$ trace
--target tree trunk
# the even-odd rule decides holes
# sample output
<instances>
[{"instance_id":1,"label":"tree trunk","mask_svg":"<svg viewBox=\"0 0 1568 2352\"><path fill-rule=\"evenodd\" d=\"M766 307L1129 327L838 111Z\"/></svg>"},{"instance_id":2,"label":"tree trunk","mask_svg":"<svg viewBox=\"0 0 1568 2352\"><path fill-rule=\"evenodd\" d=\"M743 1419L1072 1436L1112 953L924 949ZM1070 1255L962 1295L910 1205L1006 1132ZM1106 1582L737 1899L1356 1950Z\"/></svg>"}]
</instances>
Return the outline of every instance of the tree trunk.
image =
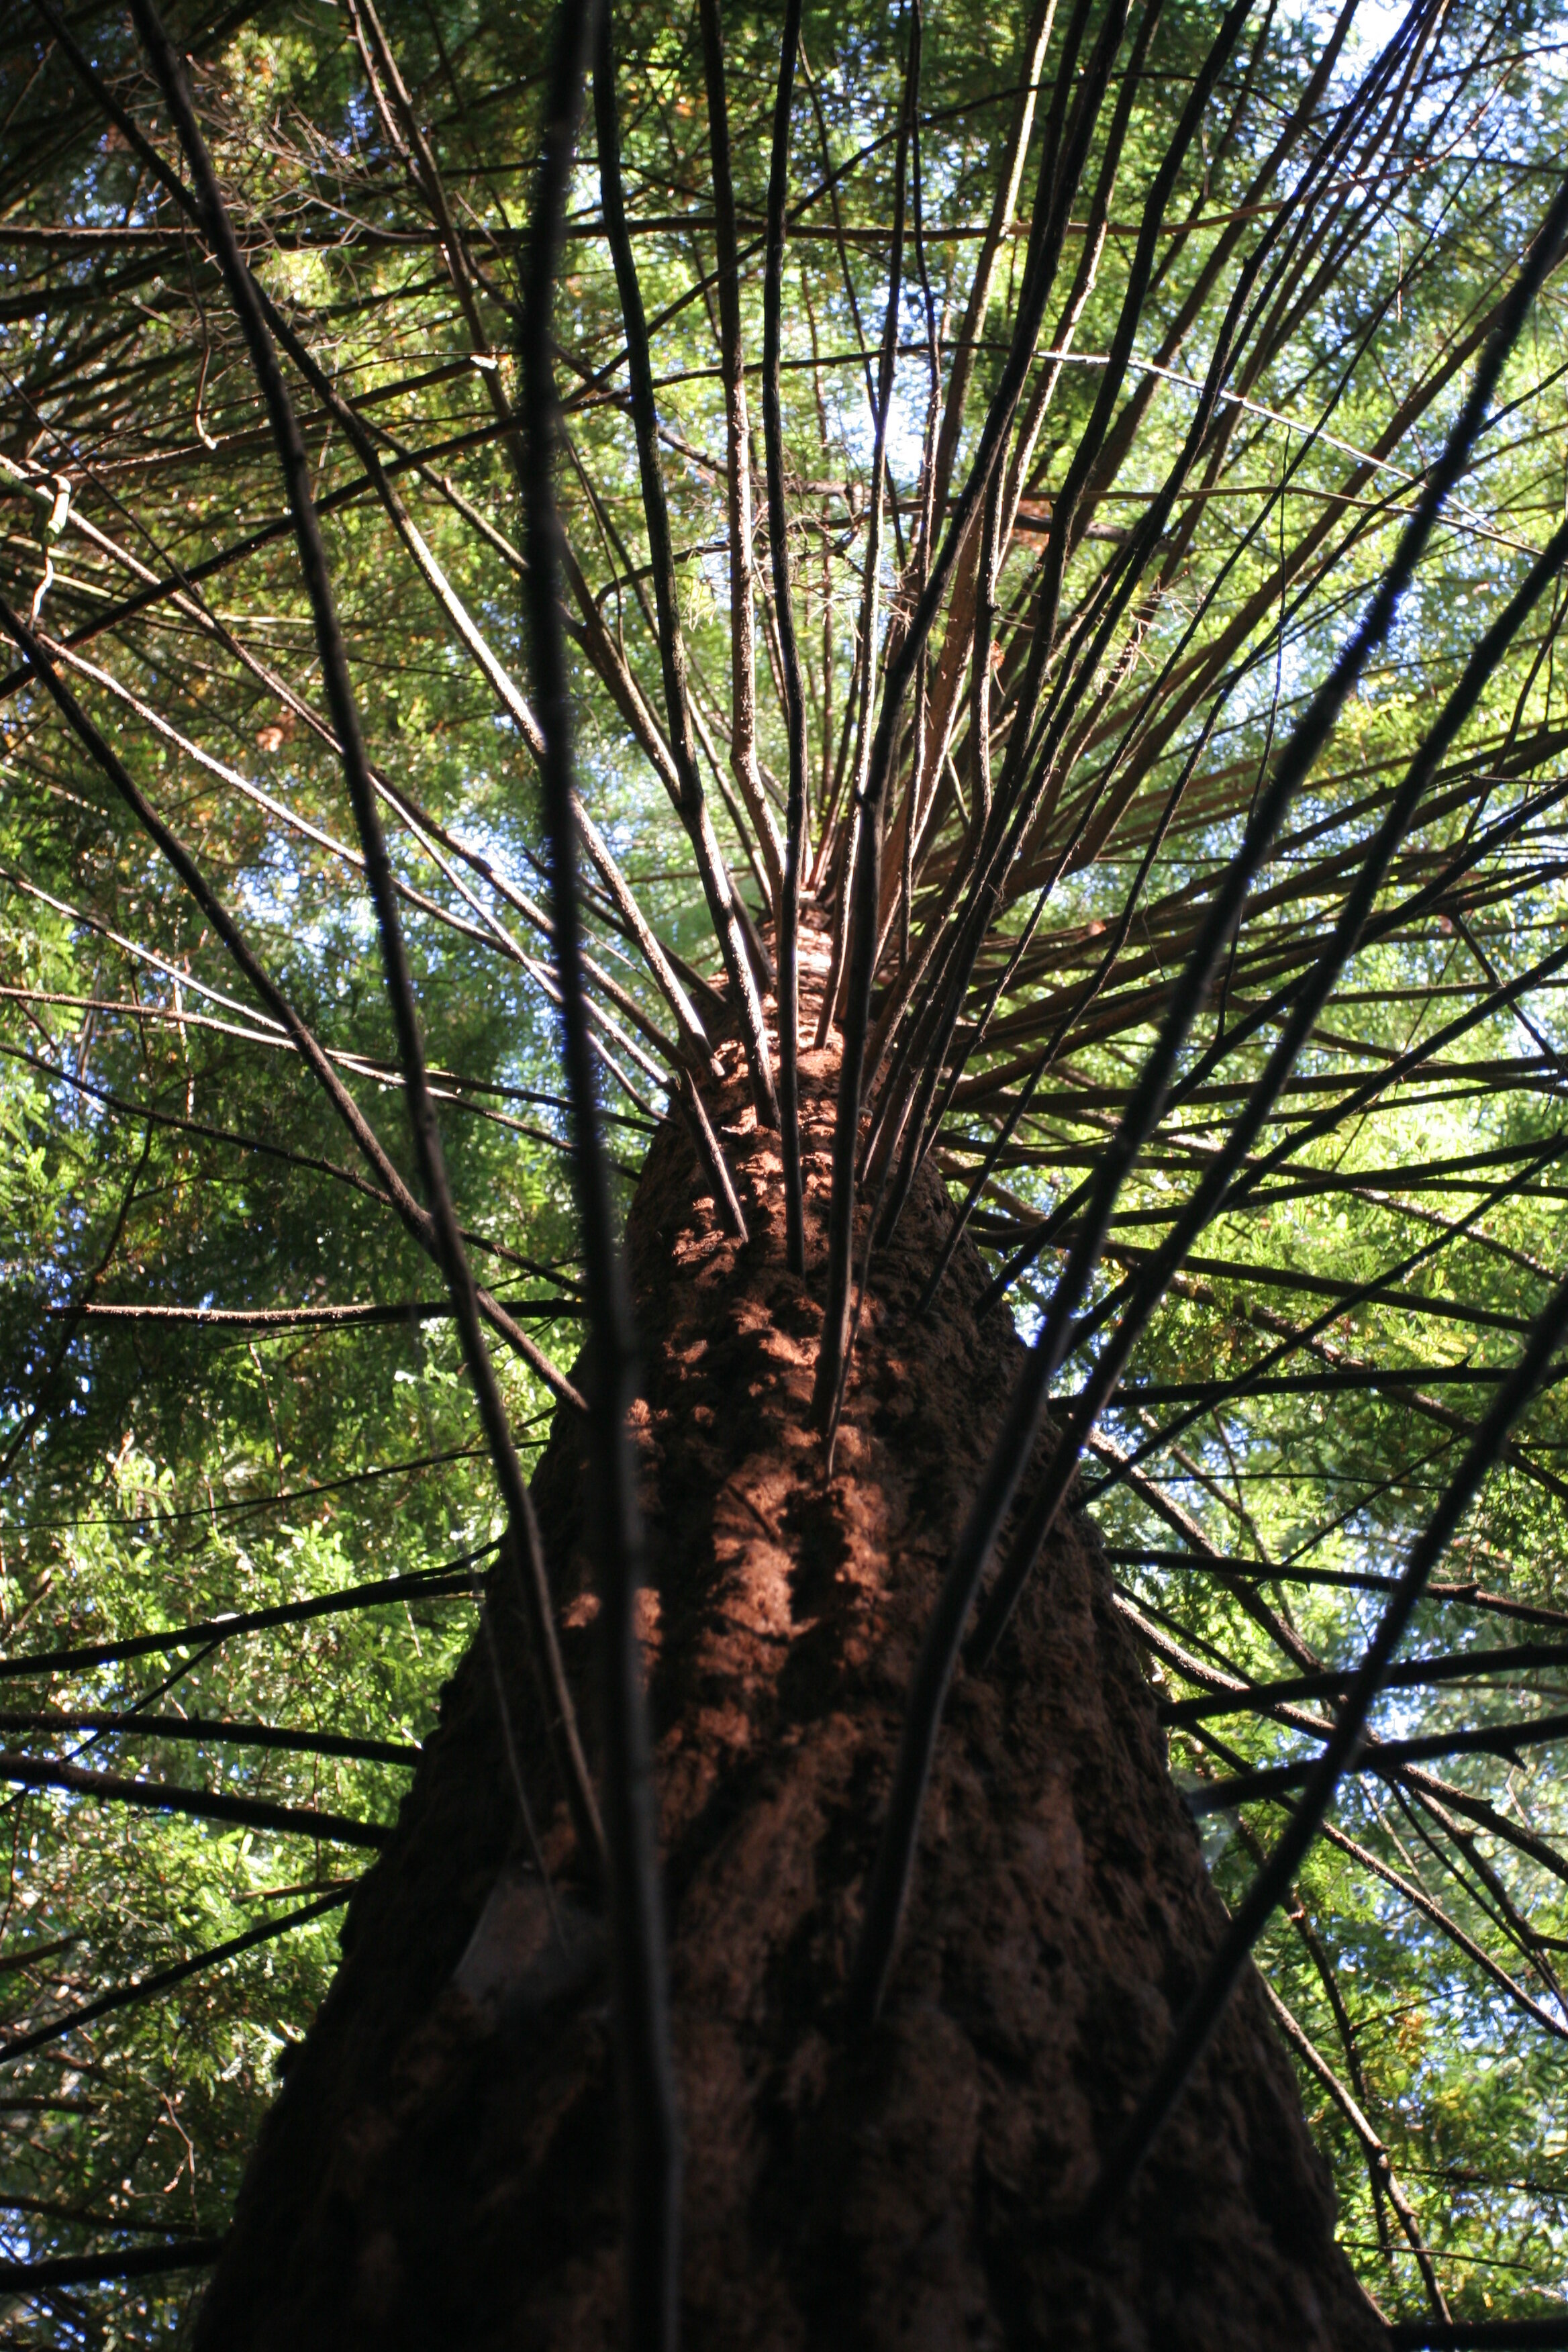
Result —
<instances>
[{"instance_id":1,"label":"tree trunk","mask_svg":"<svg viewBox=\"0 0 1568 2352\"><path fill-rule=\"evenodd\" d=\"M1384 2327L1333 2242L1331 2195L1256 1981L1248 1978L1117 2226L1095 2251L1076 2244L1070 2222L1110 2135L1148 2078L1225 1916L1169 1779L1152 1699L1088 1521L1060 1527L991 1674L955 1685L924 1823L919 1868L881 2025L848 2038L837 2015L914 1655L940 1575L1022 1355L1005 1312L975 1321L983 1269L966 1245L929 1321L908 1320L948 1215L935 1173L922 1174L868 1303L831 1477L806 1427L821 1283L787 1274L776 1138L756 1129L735 1056L719 1098L751 1234L743 1246L725 1235L683 1129L661 1128L639 1182L627 1242L647 1373L638 1426L654 1580L647 1615L685 2162L683 2336L689 2348L1082 2347L1082 2352L1351 2352L1384 2343ZM498 1571L490 1608L495 1659L479 1640L448 1689L394 1838L349 1910L340 1972L262 2134L199 2326L202 2352L598 2351L622 2341L616 2088L600 1935L574 1869L564 1807L541 1826L560 1895L562 1935L522 1864L498 1704L497 1659L536 1812L554 1801L521 1633ZM563 1408L534 1484L573 1671L591 1728L591 1623L577 1431ZM802 1068L809 1234L820 1255L835 1070L825 1054Z\"/></svg>"}]
</instances>

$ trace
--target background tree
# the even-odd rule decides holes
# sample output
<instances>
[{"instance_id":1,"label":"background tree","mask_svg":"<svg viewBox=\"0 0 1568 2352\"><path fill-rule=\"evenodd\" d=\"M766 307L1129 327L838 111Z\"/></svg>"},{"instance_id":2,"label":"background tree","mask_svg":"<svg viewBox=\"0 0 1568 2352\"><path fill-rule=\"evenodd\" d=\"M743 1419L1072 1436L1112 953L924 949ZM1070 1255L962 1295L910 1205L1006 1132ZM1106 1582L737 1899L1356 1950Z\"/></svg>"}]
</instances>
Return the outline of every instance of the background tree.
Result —
<instances>
[{"instance_id":1,"label":"background tree","mask_svg":"<svg viewBox=\"0 0 1568 2352\"><path fill-rule=\"evenodd\" d=\"M0 61L4 552L4 1218L5 2184L13 2341L150 2342L187 2334L276 2075L289 2074L206 2321L429 2340L435 2280L458 2339L667 2337L680 2276L694 2340L736 2340L738 2184L757 2341L857 2321L877 2341L965 2312L1010 2338L1377 2340L1329 2245L1282 2065L1333 2168L1343 2248L1408 2344L1560 2305L1564 1830L1552 1765L1568 1644L1558 1390L1563 526L1561 14L1548 6L1106 7L585 11L248 7L158 17L17 5ZM392 1843L354 1906L337 2002L298 2061L365 1850ZM1209 1903L1150 1734L1155 1706L1231 1930ZM624 2126L595 2034L607 1915ZM747 1943L736 1918L772 1875L777 1908ZM673 2228L681 2126L689 2164L685 2273ZM645 1751L663 1826L669 1988Z\"/></svg>"}]
</instances>

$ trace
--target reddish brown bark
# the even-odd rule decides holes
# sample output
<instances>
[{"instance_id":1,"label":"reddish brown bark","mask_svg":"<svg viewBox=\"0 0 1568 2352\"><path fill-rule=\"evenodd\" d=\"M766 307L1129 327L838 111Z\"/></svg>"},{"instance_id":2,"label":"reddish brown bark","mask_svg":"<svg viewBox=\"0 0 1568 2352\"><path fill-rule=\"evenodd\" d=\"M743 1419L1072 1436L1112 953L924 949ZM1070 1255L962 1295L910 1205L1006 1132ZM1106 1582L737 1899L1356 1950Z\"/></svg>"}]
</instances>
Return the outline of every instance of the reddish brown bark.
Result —
<instances>
[{"instance_id":1,"label":"reddish brown bark","mask_svg":"<svg viewBox=\"0 0 1568 2352\"><path fill-rule=\"evenodd\" d=\"M628 1241L647 1370L639 1433L658 1598L649 1611L677 2052L686 2138L684 2331L691 2348L1081 2347L1081 2352L1371 2352L1384 2332L1333 2243L1331 2198L1258 1988L1247 1981L1115 2232L1090 2256L1069 2224L1104 2143L1147 2076L1224 1916L1168 1777L1152 1698L1087 1523L1062 1528L991 1675L955 1686L925 1825L918 1875L883 2023L867 2041L842 2032L837 2012L915 1643L1020 1355L1005 1315L974 1321L982 1269L966 1248L930 1322L909 1322L946 1212L935 1176L923 1177L874 1285L831 1479L805 1425L820 1310L817 1280L786 1274L775 1139L756 1129L738 1068L720 1099L752 1234L744 1247L724 1235L679 1127L660 1130L639 1186ZM262 2136L201 2324L203 2352L600 2350L620 2341L616 2122L601 1941L572 1869L563 1810L547 1836L563 1887L566 1949L550 1935L539 1887L521 1873L490 1666L477 1652L453 1682L392 1843L353 1902L340 1974ZM591 1654L579 1452L563 1413L534 1485L580 1682ZM803 1075L810 1232L821 1239L833 1071L816 1055ZM497 1626L536 1801L548 1787L521 1641L498 1595Z\"/></svg>"}]
</instances>

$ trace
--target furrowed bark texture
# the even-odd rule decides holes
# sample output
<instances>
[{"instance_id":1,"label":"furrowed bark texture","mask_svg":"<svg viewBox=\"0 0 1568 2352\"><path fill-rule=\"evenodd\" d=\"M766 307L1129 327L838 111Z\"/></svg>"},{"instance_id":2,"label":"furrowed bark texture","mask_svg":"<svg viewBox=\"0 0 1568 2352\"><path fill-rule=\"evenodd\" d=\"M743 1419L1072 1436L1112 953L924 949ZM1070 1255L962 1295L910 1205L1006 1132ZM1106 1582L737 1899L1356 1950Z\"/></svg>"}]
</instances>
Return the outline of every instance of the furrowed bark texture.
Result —
<instances>
[{"instance_id":1,"label":"furrowed bark texture","mask_svg":"<svg viewBox=\"0 0 1568 2352\"><path fill-rule=\"evenodd\" d=\"M909 1321L951 1213L934 1173L922 1172L868 1305L830 1481L806 1423L820 1309L836 1066L830 1052L802 1058L809 1275L787 1273L778 1137L756 1126L738 1051L710 1107L723 1126L751 1238L731 1239L679 1121L658 1132L637 1192L627 1239L646 1372L637 1425L655 1590L647 1599L685 2160L684 2343L697 2351L1059 2347L1080 2352L1368 2352L1387 2338L1332 2242L1332 2200L1257 1981L1249 1976L1120 2221L1091 2253L1071 2229L1103 2147L1147 2080L1225 1918L1168 1778L1153 1702L1088 1523L1061 1525L990 1674L955 1685L884 2021L868 2040L847 2042L837 2017L917 1641L1023 1351L1004 1312L974 1319L984 1273L965 1241L930 1323ZM572 1867L563 1806L546 1839L560 1868L561 1934L521 1864L490 1660L479 1644L451 1685L394 1838L351 1906L341 1972L266 2125L199 2326L201 2352L610 2350L622 2340L616 2102L601 1937ZM563 1408L534 1485L575 1676L592 1674L580 1437ZM497 1580L491 1622L536 1810L550 1801L520 1622Z\"/></svg>"}]
</instances>

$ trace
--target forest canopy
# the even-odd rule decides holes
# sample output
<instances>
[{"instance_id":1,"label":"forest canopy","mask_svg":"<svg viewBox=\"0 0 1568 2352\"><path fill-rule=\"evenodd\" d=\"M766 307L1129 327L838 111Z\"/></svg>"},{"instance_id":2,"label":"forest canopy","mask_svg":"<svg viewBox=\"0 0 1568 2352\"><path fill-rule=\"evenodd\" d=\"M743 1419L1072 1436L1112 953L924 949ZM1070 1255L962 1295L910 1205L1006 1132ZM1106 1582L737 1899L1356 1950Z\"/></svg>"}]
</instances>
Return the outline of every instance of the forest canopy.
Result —
<instances>
[{"instance_id":1,"label":"forest canopy","mask_svg":"<svg viewBox=\"0 0 1568 2352\"><path fill-rule=\"evenodd\" d=\"M879 690L938 562L1037 279L1027 371L947 582L888 760L869 980L861 1248L917 1156L929 1157L1029 1339L1049 1315L1184 971L1295 745L1432 494L1417 561L1261 852L1155 1118L1129 1163L1051 1381L1058 1412L1084 1393L1141 1282L1159 1276L1084 1434L1081 1490L1137 1633L1222 1895L1238 1902L1318 1752L1402 1568L1567 1272L1568 237L1553 224L1568 120L1556 0L805 7L777 313L780 464L764 431L763 315L779 11L721 13L729 182L716 194L711 43L721 12L637 0L613 10L624 235L608 219L591 91L568 194L553 323L588 1032L616 1217L660 1124L700 1118L690 1025L774 985L798 751L803 957L842 1014L854 991L855 817L875 763ZM342 1906L395 1815L508 1522L438 1249L420 1222L404 1048L341 757L342 731L247 333L152 55L120 8L8 0L0 44L0 2239L7 2342L182 2341L264 2113L334 1965ZM188 0L168 11L221 198L288 373L398 908L449 1184L489 1336L499 1406L526 1468L582 1373L589 1309L527 613L519 331L555 13L470 0ZM1391 2319L1559 2313L1568 2300L1568 1360L1552 1355L1418 1601L1319 1837L1256 1948L1331 2168L1342 2241ZM1039 158L1082 135L1049 255ZM1498 356L1484 417L1443 478L1479 368ZM656 429L639 447L634 263ZM1345 910L1385 822L1394 826L1349 932Z\"/></svg>"}]
</instances>

